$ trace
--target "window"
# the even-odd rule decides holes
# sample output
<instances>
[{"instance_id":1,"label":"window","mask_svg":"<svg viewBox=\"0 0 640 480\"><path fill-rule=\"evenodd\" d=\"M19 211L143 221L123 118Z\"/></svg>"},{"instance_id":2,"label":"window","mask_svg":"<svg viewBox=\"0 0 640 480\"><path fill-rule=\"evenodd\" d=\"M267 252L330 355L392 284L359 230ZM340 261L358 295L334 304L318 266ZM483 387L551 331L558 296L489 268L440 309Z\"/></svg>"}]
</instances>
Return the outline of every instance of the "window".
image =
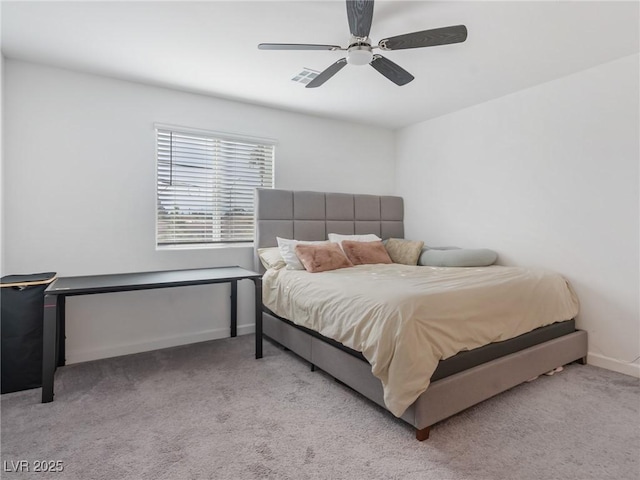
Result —
<instances>
[{"instance_id":1,"label":"window","mask_svg":"<svg viewBox=\"0 0 640 480\"><path fill-rule=\"evenodd\" d=\"M211 244L254 241L254 191L256 187L273 188L274 143L268 140L244 138L210 132L181 130L157 127L157 245Z\"/></svg>"}]
</instances>

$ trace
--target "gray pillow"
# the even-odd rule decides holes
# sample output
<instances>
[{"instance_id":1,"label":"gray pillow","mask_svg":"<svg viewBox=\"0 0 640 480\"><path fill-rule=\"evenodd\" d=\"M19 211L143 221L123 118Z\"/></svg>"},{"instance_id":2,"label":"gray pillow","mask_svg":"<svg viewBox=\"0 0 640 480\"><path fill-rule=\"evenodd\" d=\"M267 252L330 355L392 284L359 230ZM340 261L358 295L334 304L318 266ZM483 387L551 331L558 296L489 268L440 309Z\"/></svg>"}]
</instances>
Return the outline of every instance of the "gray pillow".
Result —
<instances>
[{"instance_id":1,"label":"gray pillow","mask_svg":"<svg viewBox=\"0 0 640 480\"><path fill-rule=\"evenodd\" d=\"M497 259L497 253L488 249L468 249L445 247L447 249L431 248L424 248L419 258L418 265L427 266L450 267L475 267L492 265Z\"/></svg>"}]
</instances>

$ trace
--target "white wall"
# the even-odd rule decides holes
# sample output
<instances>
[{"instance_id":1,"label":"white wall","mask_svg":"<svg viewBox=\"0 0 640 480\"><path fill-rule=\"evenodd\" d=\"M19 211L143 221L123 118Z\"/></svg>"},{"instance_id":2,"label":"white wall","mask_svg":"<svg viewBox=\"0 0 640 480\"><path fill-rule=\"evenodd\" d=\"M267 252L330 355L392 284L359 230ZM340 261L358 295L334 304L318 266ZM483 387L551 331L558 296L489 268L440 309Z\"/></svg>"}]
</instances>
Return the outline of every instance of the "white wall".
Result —
<instances>
[{"instance_id":1,"label":"white wall","mask_svg":"<svg viewBox=\"0 0 640 480\"><path fill-rule=\"evenodd\" d=\"M498 250L502 264L546 267L565 274L578 293L581 303L578 325L589 332L589 363L640 376L637 358L640 354L639 281L639 56L634 55L461 111L405 128L397 136L396 193L405 197L407 237L423 239L430 245L455 244L468 247L487 247Z\"/></svg>"},{"instance_id":2,"label":"white wall","mask_svg":"<svg viewBox=\"0 0 640 480\"><path fill-rule=\"evenodd\" d=\"M4 65L5 59L0 51L0 277L4 275L5 269L5 257L4 238L5 234L4 223L4 150L3 136L4 132L3 126L4 114L3 104L4 96Z\"/></svg>"},{"instance_id":3,"label":"white wall","mask_svg":"<svg viewBox=\"0 0 640 480\"><path fill-rule=\"evenodd\" d=\"M0 28L0 277L3 276L5 271L4 266L5 265L4 258L4 173L4 150L3 135L4 131L3 126L4 111L3 107L4 91L4 64L5 60L1 50L1 27ZM0 4L0 25L1 25L2 15L2 4Z\"/></svg>"},{"instance_id":4,"label":"white wall","mask_svg":"<svg viewBox=\"0 0 640 480\"><path fill-rule=\"evenodd\" d=\"M62 276L230 265L252 268L252 249L248 247L171 251L155 250L155 122L276 139L276 187L315 190L385 194L393 191L394 133L384 130L84 74L9 60L5 64L5 203L6 273L58 272ZM228 286L210 286L68 298L67 303L67 357L70 363L79 361L228 336ZM245 281L239 285L239 333L252 332L253 298L252 283Z\"/></svg>"},{"instance_id":5,"label":"white wall","mask_svg":"<svg viewBox=\"0 0 640 480\"><path fill-rule=\"evenodd\" d=\"M2 38L1 34L2 6L0 2L0 277L4 276L5 268L4 227L4 148L3 137L4 131L3 127L4 111L3 105L4 93L4 66L5 60L1 50Z\"/></svg>"}]
</instances>

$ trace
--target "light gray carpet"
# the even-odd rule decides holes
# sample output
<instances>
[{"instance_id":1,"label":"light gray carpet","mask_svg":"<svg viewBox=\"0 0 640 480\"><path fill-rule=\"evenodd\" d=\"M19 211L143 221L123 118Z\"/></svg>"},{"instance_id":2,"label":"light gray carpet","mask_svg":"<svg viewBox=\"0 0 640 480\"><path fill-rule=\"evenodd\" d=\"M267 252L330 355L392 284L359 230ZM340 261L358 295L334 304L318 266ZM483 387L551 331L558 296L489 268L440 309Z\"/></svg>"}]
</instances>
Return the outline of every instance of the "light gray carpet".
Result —
<instances>
[{"instance_id":1,"label":"light gray carpet","mask_svg":"<svg viewBox=\"0 0 640 480\"><path fill-rule=\"evenodd\" d=\"M524 384L434 426L427 442L416 442L412 428L321 372L311 372L307 363L265 341L265 359L254 360L252 335L63 367L56 374L56 402L40 405L40 389L2 395L2 461L61 460L65 465L63 474L19 474L3 472L2 478L109 479L240 479L263 478L286 479L521 479L607 479L640 479L640 386L637 379L590 366L571 365L561 373Z\"/></svg>"}]
</instances>

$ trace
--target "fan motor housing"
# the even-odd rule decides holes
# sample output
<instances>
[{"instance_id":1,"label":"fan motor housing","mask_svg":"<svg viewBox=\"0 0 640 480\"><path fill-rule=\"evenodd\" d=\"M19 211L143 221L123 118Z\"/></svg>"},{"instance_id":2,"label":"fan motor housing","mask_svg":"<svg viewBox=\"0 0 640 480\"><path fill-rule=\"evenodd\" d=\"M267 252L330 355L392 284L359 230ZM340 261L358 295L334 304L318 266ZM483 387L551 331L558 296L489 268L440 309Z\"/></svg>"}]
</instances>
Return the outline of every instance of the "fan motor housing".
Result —
<instances>
[{"instance_id":1,"label":"fan motor housing","mask_svg":"<svg viewBox=\"0 0 640 480\"><path fill-rule=\"evenodd\" d=\"M366 44L361 44L357 45L353 45L348 48L347 55L347 63L354 65L364 65L368 64L372 61L373 57L371 46Z\"/></svg>"}]
</instances>

